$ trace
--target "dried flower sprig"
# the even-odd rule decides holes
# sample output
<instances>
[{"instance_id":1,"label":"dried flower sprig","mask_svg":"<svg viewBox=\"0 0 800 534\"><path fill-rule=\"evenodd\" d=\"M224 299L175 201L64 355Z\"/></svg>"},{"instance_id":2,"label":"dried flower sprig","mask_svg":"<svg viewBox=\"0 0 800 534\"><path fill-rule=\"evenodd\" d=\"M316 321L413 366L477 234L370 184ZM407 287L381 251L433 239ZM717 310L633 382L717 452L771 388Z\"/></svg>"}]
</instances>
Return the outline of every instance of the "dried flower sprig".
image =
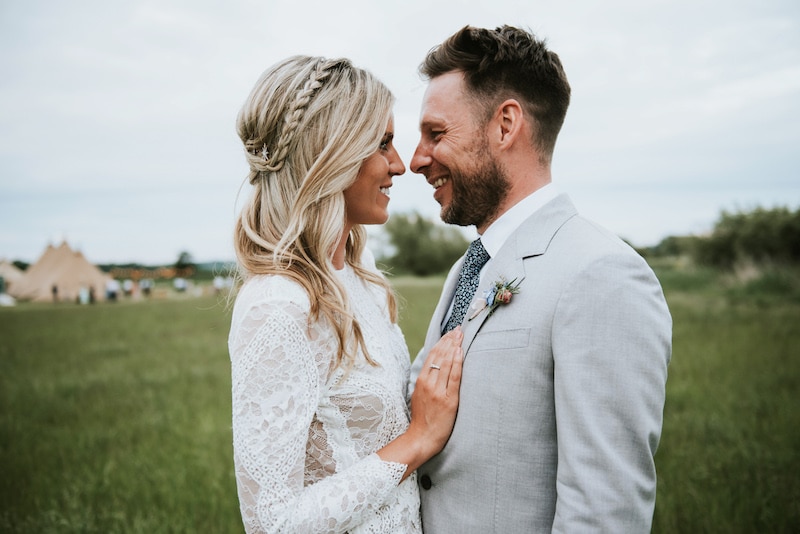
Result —
<instances>
[{"instance_id":1,"label":"dried flower sprig","mask_svg":"<svg viewBox=\"0 0 800 534\"><path fill-rule=\"evenodd\" d=\"M483 311L488 309L488 313L487 317L491 316L497 307L501 305L505 305L510 303L513 295L519 293L521 284L524 278L518 281L515 279L508 282L503 278L493 283L489 289L485 291L483 297L475 300L471 307L474 311L468 320L474 319Z\"/></svg>"}]
</instances>

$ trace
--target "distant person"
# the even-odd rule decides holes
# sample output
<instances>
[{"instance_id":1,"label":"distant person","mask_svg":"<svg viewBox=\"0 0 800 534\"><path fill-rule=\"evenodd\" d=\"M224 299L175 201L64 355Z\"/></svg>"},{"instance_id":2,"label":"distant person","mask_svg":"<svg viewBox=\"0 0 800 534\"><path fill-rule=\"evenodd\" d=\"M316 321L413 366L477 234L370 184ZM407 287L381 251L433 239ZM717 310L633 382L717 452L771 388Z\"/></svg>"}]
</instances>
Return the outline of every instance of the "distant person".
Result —
<instances>
[{"instance_id":1,"label":"distant person","mask_svg":"<svg viewBox=\"0 0 800 534\"><path fill-rule=\"evenodd\" d=\"M54 303L58 303L58 286L54 283L51 288L52 299Z\"/></svg>"},{"instance_id":2,"label":"distant person","mask_svg":"<svg viewBox=\"0 0 800 534\"><path fill-rule=\"evenodd\" d=\"M106 286L106 298L108 301L115 302L119 293L120 289L120 282L113 278L112 278L107 281Z\"/></svg>"},{"instance_id":3,"label":"distant person","mask_svg":"<svg viewBox=\"0 0 800 534\"><path fill-rule=\"evenodd\" d=\"M133 292L134 286L133 280L129 279L125 279L122 283L122 287L123 293L125 297L131 297Z\"/></svg>"},{"instance_id":4,"label":"distant person","mask_svg":"<svg viewBox=\"0 0 800 534\"><path fill-rule=\"evenodd\" d=\"M429 82L422 104L421 137L409 167L432 184L444 222L464 226L475 225L479 236L448 276L411 378L428 372L427 354L448 330L462 326L464 358L460 406L452 435L443 451L418 469L425 534L455 533L580 532L635 533L650 532L656 493L654 457L661 433L668 363L671 356L671 319L659 282L644 260L622 240L579 215L571 200L551 183L551 159L570 99L570 87L558 56L527 31L507 26L493 30L465 27L428 53L420 69Z\"/></svg>"},{"instance_id":5,"label":"distant person","mask_svg":"<svg viewBox=\"0 0 800 534\"><path fill-rule=\"evenodd\" d=\"M188 286L187 280L186 279L181 277L176 277L173 282L173 285L176 291L181 293L185 292Z\"/></svg>"},{"instance_id":6,"label":"distant person","mask_svg":"<svg viewBox=\"0 0 800 534\"><path fill-rule=\"evenodd\" d=\"M149 279L144 279L140 281L140 286L142 293L145 297L149 297L153 286L153 280Z\"/></svg>"},{"instance_id":7,"label":"distant person","mask_svg":"<svg viewBox=\"0 0 800 534\"><path fill-rule=\"evenodd\" d=\"M275 64L260 77L239 114L236 128L245 148L252 191L235 226L235 249L244 281L234 304L229 344L232 372L233 439L235 470L242 517L246 532L287 532L420 533L419 498L414 469L440 451L451 431L457 403L461 361L460 332L454 331L432 347L410 404L414 415L410 420L406 400L410 364L408 350L397 322L396 298L365 245L365 224L384 224L393 178L406 170L393 145L393 95L375 76L343 59L295 56Z\"/></svg>"}]
</instances>

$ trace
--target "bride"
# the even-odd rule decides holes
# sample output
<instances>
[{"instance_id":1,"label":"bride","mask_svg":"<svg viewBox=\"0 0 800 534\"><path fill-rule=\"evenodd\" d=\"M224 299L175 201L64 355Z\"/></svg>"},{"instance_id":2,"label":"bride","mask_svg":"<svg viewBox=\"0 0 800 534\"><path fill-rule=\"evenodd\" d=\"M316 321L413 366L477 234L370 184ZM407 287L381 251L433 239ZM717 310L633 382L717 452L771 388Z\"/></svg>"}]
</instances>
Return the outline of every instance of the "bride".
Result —
<instances>
[{"instance_id":1,"label":"bride","mask_svg":"<svg viewBox=\"0 0 800 534\"><path fill-rule=\"evenodd\" d=\"M420 532L419 499L414 470L441 450L451 433L456 411L461 374L461 333L457 330L445 336L430 354L413 392L410 417L406 397L410 363L405 341L397 323L397 305L392 291L365 245L364 225L385 223L392 179L406 170L393 144L392 94L378 79L346 60L296 56L275 64L261 76L239 113L236 128L245 148L252 191L235 226L235 245L242 282L234 307L228 344L232 369L233 442L235 471L242 518L246 532L353 532L388 533Z\"/></svg>"}]
</instances>

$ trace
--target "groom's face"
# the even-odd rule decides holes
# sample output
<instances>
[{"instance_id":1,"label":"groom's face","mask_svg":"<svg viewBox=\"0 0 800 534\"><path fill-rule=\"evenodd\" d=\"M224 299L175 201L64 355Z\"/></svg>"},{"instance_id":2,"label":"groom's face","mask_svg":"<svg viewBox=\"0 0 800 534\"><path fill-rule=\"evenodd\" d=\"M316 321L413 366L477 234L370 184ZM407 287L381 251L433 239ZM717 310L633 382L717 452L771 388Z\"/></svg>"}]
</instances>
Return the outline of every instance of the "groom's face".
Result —
<instances>
[{"instance_id":1,"label":"groom's face","mask_svg":"<svg viewBox=\"0 0 800 534\"><path fill-rule=\"evenodd\" d=\"M445 222L464 226L476 225L480 233L495 219L499 208L510 187L504 172L490 151L483 119L476 106L465 93L463 75L459 72L452 72L437 77L431 80L423 100L420 126L421 138L410 164L413 172L423 174L434 189L434 198L441 206L441 217Z\"/></svg>"}]
</instances>

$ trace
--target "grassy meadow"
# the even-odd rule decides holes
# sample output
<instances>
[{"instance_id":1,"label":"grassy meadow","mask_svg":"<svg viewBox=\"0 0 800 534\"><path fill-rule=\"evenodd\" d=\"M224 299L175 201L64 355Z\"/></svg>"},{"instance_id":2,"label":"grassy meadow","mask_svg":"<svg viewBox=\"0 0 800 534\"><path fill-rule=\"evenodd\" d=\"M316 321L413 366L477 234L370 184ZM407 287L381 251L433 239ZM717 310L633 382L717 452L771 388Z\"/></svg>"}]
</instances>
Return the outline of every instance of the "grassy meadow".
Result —
<instances>
[{"instance_id":1,"label":"grassy meadow","mask_svg":"<svg viewBox=\"0 0 800 534\"><path fill-rule=\"evenodd\" d=\"M224 302L212 296L133 302L102 303L92 306L25 304L0 311L0 532L41 533L124 533L242 532L232 468L229 365L226 342L230 314ZM797 275L773 273L747 282L713 272L679 268L672 264L657 266L674 319L674 348L668 385L663 438L656 459L660 478L653 532L799 532L800 526L800 286ZM401 322L413 357L419 349L443 279L396 278L395 283L403 302Z\"/></svg>"}]
</instances>

